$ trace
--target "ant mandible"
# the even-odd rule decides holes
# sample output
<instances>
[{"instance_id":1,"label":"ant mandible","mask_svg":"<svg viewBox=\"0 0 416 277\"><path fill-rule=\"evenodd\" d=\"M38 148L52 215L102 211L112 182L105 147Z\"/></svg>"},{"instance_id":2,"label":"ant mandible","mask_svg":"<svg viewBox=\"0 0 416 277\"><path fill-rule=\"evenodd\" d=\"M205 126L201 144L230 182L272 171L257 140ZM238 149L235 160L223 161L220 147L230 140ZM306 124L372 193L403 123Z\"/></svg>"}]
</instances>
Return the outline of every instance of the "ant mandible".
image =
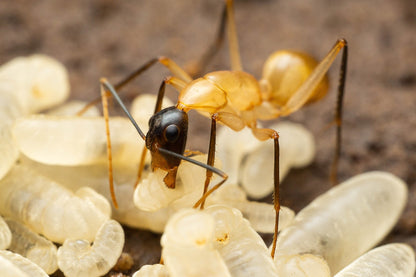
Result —
<instances>
[{"instance_id":1,"label":"ant mandible","mask_svg":"<svg viewBox=\"0 0 416 277\"><path fill-rule=\"evenodd\" d=\"M293 51L279 51L272 54L265 63L262 78L259 82L250 74L243 71L241 64L233 12L233 0L225 0L226 4L221 17L221 22L216 41L194 70L196 72L203 68L220 46L227 25L227 31L232 71L217 71L209 73L200 78L194 79L170 59L165 57L156 58L151 60L113 87L105 78L101 79L101 94L107 133L110 188L114 205L117 206L113 188L111 153L111 143L109 134L107 97L113 96L134 125L140 135L145 141L145 147L150 151L152 158L151 166L153 170L158 168L167 172L163 182L170 188L175 188L177 169L182 159L191 162L207 169L203 195L194 207L203 207L206 197L226 181L228 175L214 167L216 130L216 121L220 122L238 132L245 127L250 128L254 136L260 140L274 139L274 190L275 228L271 256L275 255L280 206L279 199L279 136L276 130L257 127L257 120L267 120L289 115L305 105L319 100L327 94L328 88L327 72L338 54L343 49L336 106L335 123L337 127L335 153L331 169L331 182L336 183L337 169L341 146L342 105L346 76L348 48L346 40L340 38L325 57L319 64L308 55ZM160 63L169 69L173 76L164 79L160 87L154 114L149 121L149 132L145 135L129 113L116 91L156 63ZM190 158L184 154L187 136L188 122L187 111L196 110L211 117L211 130L207 164L201 163ZM166 84L170 84L179 91L177 104L173 107L161 109ZM220 182L208 190L209 183L213 173L223 177ZM139 168L138 181L143 169L146 151L143 151Z\"/></svg>"}]
</instances>

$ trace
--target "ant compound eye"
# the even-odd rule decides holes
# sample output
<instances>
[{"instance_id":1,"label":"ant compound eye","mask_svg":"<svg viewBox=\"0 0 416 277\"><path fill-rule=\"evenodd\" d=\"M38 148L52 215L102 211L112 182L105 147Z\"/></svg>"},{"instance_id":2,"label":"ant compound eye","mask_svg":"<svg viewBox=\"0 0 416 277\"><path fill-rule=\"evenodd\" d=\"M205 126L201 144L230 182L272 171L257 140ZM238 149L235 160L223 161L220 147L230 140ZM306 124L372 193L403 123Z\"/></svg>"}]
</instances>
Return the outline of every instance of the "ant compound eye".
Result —
<instances>
[{"instance_id":1,"label":"ant compound eye","mask_svg":"<svg viewBox=\"0 0 416 277\"><path fill-rule=\"evenodd\" d=\"M179 137L179 135L180 131L178 126L174 124L170 124L172 125L167 126L164 131L164 137L167 142L174 143Z\"/></svg>"}]
</instances>

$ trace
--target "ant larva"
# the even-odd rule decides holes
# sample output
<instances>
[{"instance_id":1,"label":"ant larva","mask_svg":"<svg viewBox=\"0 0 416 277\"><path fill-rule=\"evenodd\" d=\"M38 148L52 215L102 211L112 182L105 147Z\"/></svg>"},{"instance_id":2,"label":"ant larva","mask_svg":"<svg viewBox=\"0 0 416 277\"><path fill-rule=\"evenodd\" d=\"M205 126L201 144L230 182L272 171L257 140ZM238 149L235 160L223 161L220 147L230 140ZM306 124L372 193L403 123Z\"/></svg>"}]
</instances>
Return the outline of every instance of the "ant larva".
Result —
<instances>
[{"instance_id":1,"label":"ant larva","mask_svg":"<svg viewBox=\"0 0 416 277\"><path fill-rule=\"evenodd\" d=\"M346 75L348 49L346 40L340 38L325 57L319 64L312 58L306 54L293 51L278 51L271 55L265 62L262 79L259 81L242 69L233 12L233 0L226 0L217 40L200 62L199 69L203 66L217 50L224 34L227 29L231 62L231 71L215 71L195 80L180 67L169 58L163 57L152 59L124 80L113 87L105 78L101 79L101 95L107 132L109 171L109 179L113 202L117 206L113 186L111 154L111 143L109 133L107 97L112 95L122 108L146 143L146 148L150 151L152 158L151 166L153 170L159 168L167 172L163 182L170 188L175 188L177 170L181 160L186 160L207 169L203 195L194 206L203 208L206 197L223 184L228 177L224 172L214 167L216 132L217 121L229 127L235 131L239 131L246 127L250 128L254 136L260 140L274 139L274 189L275 229L271 254L273 257L275 251L280 207L279 198L279 136L276 130L257 127L257 120L268 120L291 114L305 105L319 100L327 94L328 87L326 74L338 54L343 49L336 107L335 122L337 127L335 153L331 171L331 181L336 184L337 167L340 153L341 137L342 105ZM154 115L149 119L149 132L145 135L130 114L116 92L131 80L156 63L160 63L169 69L173 76L164 79L159 89ZM201 163L192 159L184 154L187 137L188 121L187 111L194 110L210 115L211 121L211 129L207 163ZM177 105L161 110L161 105L167 83L179 91ZM213 172L223 178L220 182L208 190ZM143 150L138 175L140 177L144 164L145 152Z\"/></svg>"}]
</instances>

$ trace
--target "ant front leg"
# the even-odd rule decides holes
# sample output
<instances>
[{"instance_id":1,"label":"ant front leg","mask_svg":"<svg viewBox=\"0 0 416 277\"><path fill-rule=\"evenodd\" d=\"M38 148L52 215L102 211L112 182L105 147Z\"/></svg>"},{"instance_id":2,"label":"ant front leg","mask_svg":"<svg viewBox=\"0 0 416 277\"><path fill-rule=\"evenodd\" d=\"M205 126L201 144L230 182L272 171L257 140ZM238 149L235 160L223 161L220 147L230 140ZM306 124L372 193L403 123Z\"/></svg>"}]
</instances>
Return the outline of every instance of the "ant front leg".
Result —
<instances>
[{"instance_id":1,"label":"ant front leg","mask_svg":"<svg viewBox=\"0 0 416 277\"><path fill-rule=\"evenodd\" d=\"M208 64L214 57L217 53L223 44L227 25L227 34L229 46L229 51L231 62L231 66L232 70L237 70L241 71L242 69L238 40L234 17L233 6L233 0L225 0L225 4L220 17L220 22L215 39L213 43L204 54L200 60L195 63L191 63L187 66L188 70L192 76L200 76Z\"/></svg>"},{"instance_id":2,"label":"ant front leg","mask_svg":"<svg viewBox=\"0 0 416 277\"><path fill-rule=\"evenodd\" d=\"M108 90L119 104L130 120L133 124L136 129L144 141L146 137L129 112L122 101L119 97L116 91L112 85L104 78L100 79L101 97L105 122L107 143L107 154L108 164L109 182L111 197L115 208L118 208L117 200L116 199L114 189L113 171L112 160L112 153L110 132L109 123L108 101L107 96L108 98Z\"/></svg>"},{"instance_id":3,"label":"ant front leg","mask_svg":"<svg viewBox=\"0 0 416 277\"><path fill-rule=\"evenodd\" d=\"M207 160L207 165L212 166L214 166L215 157L216 137L216 122L217 118L215 114L211 116L211 128L210 139L208 155ZM203 194L201 198L194 206L194 208L198 207L198 206L200 202L200 209L204 208L205 201L209 194L210 194L222 185L225 181L225 178L219 185L218 184L214 190L210 190L208 194L208 189L210 181L212 177L213 172L207 169L206 172L206 178L205 180Z\"/></svg>"},{"instance_id":4,"label":"ant front leg","mask_svg":"<svg viewBox=\"0 0 416 277\"><path fill-rule=\"evenodd\" d=\"M172 60L166 57L162 57L154 58L150 60L141 66L126 77L114 85L113 88L118 91L143 73L149 69L154 65L158 63L162 65L168 69L178 80L178 82L183 83L188 83L192 81L192 77ZM92 100L80 111L76 114L79 116L83 115L88 109L96 105L101 101L101 97ZM111 97L111 94L106 95Z\"/></svg>"}]
</instances>

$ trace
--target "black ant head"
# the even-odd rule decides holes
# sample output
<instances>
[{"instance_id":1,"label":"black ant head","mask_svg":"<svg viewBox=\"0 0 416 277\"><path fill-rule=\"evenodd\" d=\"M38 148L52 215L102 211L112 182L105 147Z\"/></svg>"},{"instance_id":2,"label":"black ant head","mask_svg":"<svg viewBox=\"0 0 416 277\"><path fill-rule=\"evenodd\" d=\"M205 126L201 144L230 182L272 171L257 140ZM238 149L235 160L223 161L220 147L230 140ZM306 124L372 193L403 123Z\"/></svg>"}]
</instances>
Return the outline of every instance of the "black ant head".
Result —
<instances>
[{"instance_id":1,"label":"black ant head","mask_svg":"<svg viewBox=\"0 0 416 277\"><path fill-rule=\"evenodd\" d=\"M149 130L146 136L146 146L150 151L152 155L152 168L160 168L166 170L170 170L180 164L181 159L158 151L159 148L161 148L183 155L187 138L188 122L188 118L187 113L174 107L170 107L162 110L152 116L149 121Z\"/></svg>"}]
</instances>

